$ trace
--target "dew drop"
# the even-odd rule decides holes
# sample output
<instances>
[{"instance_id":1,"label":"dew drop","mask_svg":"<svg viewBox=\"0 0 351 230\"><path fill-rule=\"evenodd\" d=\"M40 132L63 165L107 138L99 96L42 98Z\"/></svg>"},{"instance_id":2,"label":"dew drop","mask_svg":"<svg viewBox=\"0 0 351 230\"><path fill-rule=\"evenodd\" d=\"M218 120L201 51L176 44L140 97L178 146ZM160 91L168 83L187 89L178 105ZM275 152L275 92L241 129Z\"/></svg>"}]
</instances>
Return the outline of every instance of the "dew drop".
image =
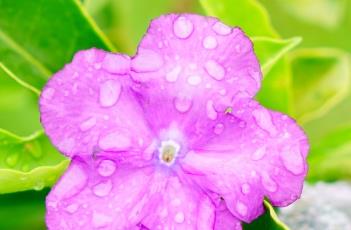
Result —
<instances>
[{"instance_id":1,"label":"dew drop","mask_svg":"<svg viewBox=\"0 0 351 230\"><path fill-rule=\"evenodd\" d=\"M286 169L290 171L292 173L296 175L297 175L301 174L304 170L304 163L303 159L299 146L290 146L292 147L287 147L282 149L280 156Z\"/></svg>"},{"instance_id":2,"label":"dew drop","mask_svg":"<svg viewBox=\"0 0 351 230\"><path fill-rule=\"evenodd\" d=\"M84 132L84 131L88 131L89 130L96 125L96 121L97 121L95 117L90 117L92 118L89 118L84 121L80 124L80 130Z\"/></svg>"},{"instance_id":3,"label":"dew drop","mask_svg":"<svg viewBox=\"0 0 351 230\"><path fill-rule=\"evenodd\" d=\"M75 203L74 203L72 204L71 204L65 207L65 211L71 214L75 213L78 209L79 206Z\"/></svg>"},{"instance_id":4,"label":"dew drop","mask_svg":"<svg viewBox=\"0 0 351 230\"><path fill-rule=\"evenodd\" d=\"M214 49L216 48L218 44L216 38L212 36L208 36L204 38L203 43L203 47L207 49Z\"/></svg>"},{"instance_id":5,"label":"dew drop","mask_svg":"<svg viewBox=\"0 0 351 230\"><path fill-rule=\"evenodd\" d=\"M75 145L75 141L74 139L70 137L71 138L66 138L61 141L58 145L59 150L63 151L62 152L70 154Z\"/></svg>"},{"instance_id":6,"label":"dew drop","mask_svg":"<svg viewBox=\"0 0 351 230\"><path fill-rule=\"evenodd\" d=\"M212 120L215 120L217 117L217 113L214 108L213 102L214 101L210 100L208 101L207 102L206 107L207 117Z\"/></svg>"},{"instance_id":7,"label":"dew drop","mask_svg":"<svg viewBox=\"0 0 351 230\"><path fill-rule=\"evenodd\" d=\"M193 103L191 99L184 97L176 97L174 100L174 105L177 110L182 113L184 113L188 111L189 111L192 106L192 102Z\"/></svg>"},{"instance_id":8,"label":"dew drop","mask_svg":"<svg viewBox=\"0 0 351 230\"><path fill-rule=\"evenodd\" d=\"M181 200L179 198L175 198L171 201L171 205L177 207L175 206L179 206L181 204Z\"/></svg>"},{"instance_id":9,"label":"dew drop","mask_svg":"<svg viewBox=\"0 0 351 230\"><path fill-rule=\"evenodd\" d=\"M265 172L263 173L262 174L262 183L265 189L270 192L274 192L277 191L278 186L277 185L275 181Z\"/></svg>"},{"instance_id":10,"label":"dew drop","mask_svg":"<svg viewBox=\"0 0 351 230\"><path fill-rule=\"evenodd\" d=\"M264 146L257 149L257 150L252 153L251 158L252 160L256 160L254 161L260 160L265 156L266 152L266 147Z\"/></svg>"},{"instance_id":11,"label":"dew drop","mask_svg":"<svg viewBox=\"0 0 351 230\"><path fill-rule=\"evenodd\" d=\"M123 74L128 72L130 68L130 59L128 56L124 55L114 54L108 53L104 58L102 65L102 68L107 71L114 74Z\"/></svg>"},{"instance_id":12,"label":"dew drop","mask_svg":"<svg viewBox=\"0 0 351 230\"><path fill-rule=\"evenodd\" d=\"M248 211L248 210L247 206L243 203L239 201L237 201L236 205L236 209L238 213L242 216L246 216Z\"/></svg>"},{"instance_id":13,"label":"dew drop","mask_svg":"<svg viewBox=\"0 0 351 230\"><path fill-rule=\"evenodd\" d=\"M34 141L33 142L29 142L25 144L25 149L29 151L32 156L37 159L39 159L43 154L42 148L40 144L38 143L40 142Z\"/></svg>"},{"instance_id":14,"label":"dew drop","mask_svg":"<svg viewBox=\"0 0 351 230\"><path fill-rule=\"evenodd\" d=\"M150 72L155 71L161 68L163 64L163 60L161 56L159 54L152 50L139 48L137 55L133 58L131 68L137 72Z\"/></svg>"},{"instance_id":15,"label":"dew drop","mask_svg":"<svg viewBox=\"0 0 351 230\"><path fill-rule=\"evenodd\" d=\"M103 150L117 150L115 151L121 150L125 150L131 146L131 139L127 136L119 132L113 132L106 135L99 139L99 147Z\"/></svg>"},{"instance_id":16,"label":"dew drop","mask_svg":"<svg viewBox=\"0 0 351 230\"><path fill-rule=\"evenodd\" d=\"M256 122L260 127L266 131L271 135L274 136L277 134L277 130L275 126L272 121L272 118L270 114L267 109L261 108L263 109L257 109L252 112L253 115Z\"/></svg>"},{"instance_id":17,"label":"dew drop","mask_svg":"<svg viewBox=\"0 0 351 230\"><path fill-rule=\"evenodd\" d=\"M108 195L112 189L112 181L110 180L106 180L108 181L100 182L102 183L96 185L93 187L93 191L96 196L103 197Z\"/></svg>"},{"instance_id":18,"label":"dew drop","mask_svg":"<svg viewBox=\"0 0 351 230\"><path fill-rule=\"evenodd\" d=\"M246 195L247 194L249 193L251 189L250 190L250 185L246 183L244 183L243 185L242 183L241 189L242 193Z\"/></svg>"},{"instance_id":19,"label":"dew drop","mask_svg":"<svg viewBox=\"0 0 351 230\"><path fill-rule=\"evenodd\" d=\"M43 189L45 185L46 184L42 181L38 181L34 184L33 188L34 190L39 191Z\"/></svg>"},{"instance_id":20,"label":"dew drop","mask_svg":"<svg viewBox=\"0 0 351 230\"><path fill-rule=\"evenodd\" d=\"M171 70L171 71L166 74L166 80L169 82L173 82L177 81L178 78L182 68L180 66L176 66L176 67Z\"/></svg>"},{"instance_id":21,"label":"dew drop","mask_svg":"<svg viewBox=\"0 0 351 230\"><path fill-rule=\"evenodd\" d=\"M179 16L174 22L173 27L173 31L175 35L179 38L184 39L189 37L192 33L194 29L194 26L192 22L187 18L183 16Z\"/></svg>"},{"instance_id":22,"label":"dew drop","mask_svg":"<svg viewBox=\"0 0 351 230\"><path fill-rule=\"evenodd\" d=\"M224 129L224 125L221 123L219 123L215 125L214 129L214 133L218 135L222 133Z\"/></svg>"},{"instance_id":23,"label":"dew drop","mask_svg":"<svg viewBox=\"0 0 351 230\"><path fill-rule=\"evenodd\" d=\"M212 28L217 34L222 35L227 35L231 33L232 29L228 26L224 24L223 23L218 21L218 22L215 23Z\"/></svg>"},{"instance_id":24,"label":"dew drop","mask_svg":"<svg viewBox=\"0 0 351 230\"><path fill-rule=\"evenodd\" d=\"M185 219L184 214L183 212L177 212L174 218L174 220L175 222L180 224L184 222Z\"/></svg>"},{"instance_id":25,"label":"dew drop","mask_svg":"<svg viewBox=\"0 0 351 230\"><path fill-rule=\"evenodd\" d=\"M99 101L101 106L104 107L110 107L114 105L118 100L120 96L121 91L121 87L122 88L120 83L114 80L108 80L101 84L100 88L100 92Z\"/></svg>"},{"instance_id":26,"label":"dew drop","mask_svg":"<svg viewBox=\"0 0 351 230\"><path fill-rule=\"evenodd\" d=\"M42 96L44 99L51 100L55 93L55 89L53 88L48 87L44 89L42 93Z\"/></svg>"},{"instance_id":27,"label":"dew drop","mask_svg":"<svg viewBox=\"0 0 351 230\"><path fill-rule=\"evenodd\" d=\"M200 84L202 80L200 76L196 75L193 75L189 76L187 80L188 84L192 86L196 86Z\"/></svg>"},{"instance_id":28,"label":"dew drop","mask_svg":"<svg viewBox=\"0 0 351 230\"><path fill-rule=\"evenodd\" d=\"M116 165L114 161L110 160L102 160L99 165L97 170L100 175L106 177L110 176L114 173L116 169Z\"/></svg>"},{"instance_id":29,"label":"dew drop","mask_svg":"<svg viewBox=\"0 0 351 230\"><path fill-rule=\"evenodd\" d=\"M225 75L225 70L223 66L219 64L216 61L210 60L205 63L205 69L208 74L214 79L219 81L224 79Z\"/></svg>"}]
</instances>

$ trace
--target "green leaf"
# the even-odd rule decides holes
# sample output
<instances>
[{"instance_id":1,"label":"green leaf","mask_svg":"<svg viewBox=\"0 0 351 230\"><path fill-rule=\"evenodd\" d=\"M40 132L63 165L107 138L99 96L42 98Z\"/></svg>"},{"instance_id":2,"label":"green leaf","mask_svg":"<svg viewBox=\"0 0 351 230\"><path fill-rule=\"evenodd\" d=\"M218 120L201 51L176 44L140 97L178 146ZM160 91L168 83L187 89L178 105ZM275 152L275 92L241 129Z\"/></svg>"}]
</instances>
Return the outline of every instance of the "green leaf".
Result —
<instances>
[{"instance_id":1,"label":"green leaf","mask_svg":"<svg viewBox=\"0 0 351 230\"><path fill-rule=\"evenodd\" d=\"M37 102L39 93L39 91L22 81L18 78L6 67L0 62L0 128L5 129L20 135L28 135L41 128L39 120L39 114Z\"/></svg>"},{"instance_id":2,"label":"green leaf","mask_svg":"<svg viewBox=\"0 0 351 230\"><path fill-rule=\"evenodd\" d=\"M288 63L286 58L282 58L271 68L269 72L263 79L261 88L256 97L259 102L266 107L275 110L286 113L290 115L292 114L291 107L292 94L291 89L291 73L290 64Z\"/></svg>"},{"instance_id":3,"label":"green leaf","mask_svg":"<svg viewBox=\"0 0 351 230\"><path fill-rule=\"evenodd\" d=\"M31 189L40 190L55 183L58 178L67 167L69 161L56 151L56 150L51 144L48 138L41 131L25 138L19 137L4 130L0 129L0 194Z\"/></svg>"},{"instance_id":4,"label":"green leaf","mask_svg":"<svg viewBox=\"0 0 351 230\"><path fill-rule=\"evenodd\" d=\"M246 230L289 230L289 228L280 220L279 219L274 209L268 201L264 201L265 209L266 207L266 212L261 216L249 224L243 224L243 229Z\"/></svg>"},{"instance_id":5,"label":"green leaf","mask_svg":"<svg viewBox=\"0 0 351 230\"><path fill-rule=\"evenodd\" d=\"M126 0L87 0L84 4L89 12L108 36L114 43L120 51L131 55L135 53L137 45L146 31L151 20L163 14L178 12L198 12L197 1L181 0Z\"/></svg>"},{"instance_id":6,"label":"green leaf","mask_svg":"<svg viewBox=\"0 0 351 230\"><path fill-rule=\"evenodd\" d=\"M0 0L0 61L10 69L22 80L39 89L40 89L52 73L61 68L66 63L71 60L73 55L77 50L86 49L92 47L97 47L105 49L113 49L110 44L85 11L78 0L60 0L48 2L44 0L29 1L25 0Z\"/></svg>"},{"instance_id":7,"label":"green leaf","mask_svg":"<svg viewBox=\"0 0 351 230\"><path fill-rule=\"evenodd\" d=\"M266 37L251 37L254 44L254 49L257 56L261 65L264 77L267 74L274 64L286 54L298 45L302 40L300 37L296 37L288 39L277 39Z\"/></svg>"},{"instance_id":8,"label":"green leaf","mask_svg":"<svg viewBox=\"0 0 351 230\"><path fill-rule=\"evenodd\" d=\"M334 49L306 49L295 52L291 59L293 75L293 92L294 98L295 116L301 123L305 123L311 119L315 119L324 115L348 95L350 88L350 76L351 78L350 62L348 54Z\"/></svg>"},{"instance_id":9,"label":"green leaf","mask_svg":"<svg viewBox=\"0 0 351 230\"><path fill-rule=\"evenodd\" d=\"M249 36L261 36L276 37L278 36L272 26L267 12L263 6L259 2L255 0L199 0L208 15L220 18L223 21L229 25L241 27Z\"/></svg>"},{"instance_id":10,"label":"green leaf","mask_svg":"<svg viewBox=\"0 0 351 230\"><path fill-rule=\"evenodd\" d=\"M315 142L311 149L308 160L309 164L308 181L315 181L322 180L326 181L345 180L351 180L351 172L350 168L351 162L351 123L347 126L338 128L331 132L325 135L321 138L319 142Z\"/></svg>"},{"instance_id":11,"label":"green leaf","mask_svg":"<svg viewBox=\"0 0 351 230\"><path fill-rule=\"evenodd\" d=\"M0 195L0 229L5 230L24 230L28 229L33 230L46 230L44 219L45 213L45 198L48 192L48 189L45 189L41 191L30 191Z\"/></svg>"}]
</instances>

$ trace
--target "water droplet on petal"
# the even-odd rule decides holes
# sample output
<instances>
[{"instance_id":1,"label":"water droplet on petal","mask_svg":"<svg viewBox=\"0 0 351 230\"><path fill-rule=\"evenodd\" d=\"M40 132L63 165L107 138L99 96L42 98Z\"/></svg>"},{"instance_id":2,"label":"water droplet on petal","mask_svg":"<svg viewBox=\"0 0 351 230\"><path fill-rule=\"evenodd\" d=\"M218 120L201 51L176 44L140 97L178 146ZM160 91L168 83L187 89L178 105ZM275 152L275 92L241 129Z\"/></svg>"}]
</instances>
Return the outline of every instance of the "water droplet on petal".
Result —
<instances>
[{"instance_id":1,"label":"water droplet on petal","mask_svg":"<svg viewBox=\"0 0 351 230\"><path fill-rule=\"evenodd\" d=\"M216 38L212 36L208 36L204 38L203 43L203 47L207 49L212 49L216 48L218 44Z\"/></svg>"},{"instance_id":2,"label":"water droplet on petal","mask_svg":"<svg viewBox=\"0 0 351 230\"><path fill-rule=\"evenodd\" d=\"M174 22L173 27L173 31L175 35L179 38L184 39L189 37L192 33L194 29L194 26L192 22L187 18L183 16L179 16Z\"/></svg>"},{"instance_id":3,"label":"water droplet on petal","mask_svg":"<svg viewBox=\"0 0 351 230\"><path fill-rule=\"evenodd\" d=\"M213 102L214 101L210 100L208 102L207 100L206 109L207 115L209 119L214 120L217 118L217 113L214 108Z\"/></svg>"},{"instance_id":4,"label":"water droplet on petal","mask_svg":"<svg viewBox=\"0 0 351 230\"><path fill-rule=\"evenodd\" d=\"M174 218L174 220L175 222L180 224L184 222L185 219L184 214L183 212L177 212Z\"/></svg>"},{"instance_id":5,"label":"water droplet on petal","mask_svg":"<svg viewBox=\"0 0 351 230\"><path fill-rule=\"evenodd\" d=\"M83 132L88 130L95 126L96 122L97 121L95 117L90 117L92 118L89 118L84 121L80 124L80 130L83 131Z\"/></svg>"},{"instance_id":6,"label":"water droplet on petal","mask_svg":"<svg viewBox=\"0 0 351 230\"><path fill-rule=\"evenodd\" d=\"M241 189L242 193L246 195L247 194L249 193L251 189L250 190L250 185L246 183L244 183L243 185L242 183Z\"/></svg>"},{"instance_id":7,"label":"water droplet on petal","mask_svg":"<svg viewBox=\"0 0 351 230\"><path fill-rule=\"evenodd\" d=\"M223 66L219 64L216 61L210 60L205 63L205 69L208 74L213 78L218 81L224 79L225 75L225 70Z\"/></svg>"},{"instance_id":8,"label":"water droplet on petal","mask_svg":"<svg viewBox=\"0 0 351 230\"><path fill-rule=\"evenodd\" d=\"M265 189L270 192L274 192L277 191L278 186L277 185L275 181L265 172L263 173L262 174L262 183Z\"/></svg>"},{"instance_id":9,"label":"water droplet on petal","mask_svg":"<svg viewBox=\"0 0 351 230\"><path fill-rule=\"evenodd\" d=\"M222 35L227 35L231 33L232 29L228 26L224 24L223 23L218 21L218 22L215 23L212 28L217 34Z\"/></svg>"},{"instance_id":10,"label":"water droplet on petal","mask_svg":"<svg viewBox=\"0 0 351 230\"><path fill-rule=\"evenodd\" d=\"M65 211L71 214L75 213L78 209L79 206L75 203L74 203L72 204L71 204L65 207Z\"/></svg>"},{"instance_id":11,"label":"water droplet on petal","mask_svg":"<svg viewBox=\"0 0 351 230\"><path fill-rule=\"evenodd\" d=\"M265 156L266 152L266 147L264 146L257 149L257 150L253 152L251 156L252 160L256 160L255 161L262 159Z\"/></svg>"},{"instance_id":12,"label":"water droplet on petal","mask_svg":"<svg viewBox=\"0 0 351 230\"><path fill-rule=\"evenodd\" d=\"M98 166L98 173L102 176L106 177L110 176L114 173L116 169L116 165L114 161L110 160L102 160Z\"/></svg>"},{"instance_id":13,"label":"water droplet on petal","mask_svg":"<svg viewBox=\"0 0 351 230\"><path fill-rule=\"evenodd\" d=\"M187 81L189 85L196 86L200 84L202 80L200 76L196 75L192 75L188 77Z\"/></svg>"},{"instance_id":14,"label":"water droplet on petal","mask_svg":"<svg viewBox=\"0 0 351 230\"><path fill-rule=\"evenodd\" d=\"M224 125L221 123L219 123L215 125L214 129L214 133L218 135L222 133L224 129Z\"/></svg>"},{"instance_id":15,"label":"water droplet on petal","mask_svg":"<svg viewBox=\"0 0 351 230\"><path fill-rule=\"evenodd\" d=\"M237 201L236 205L236 209L238 213L242 216L246 216L247 214L248 209L246 205L243 203L239 201Z\"/></svg>"},{"instance_id":16,"label":"water droplet on petal","mask_svg":"<svg viewBox=\"0 0 351 230\"><path fill-rule=\"evenodd\" d=\"M299 146L293 146L284 148L283 149L280 154L280 156L286 169L290 171L292 173L296 175L298 175L304 172L304 162Z\"/></svg>"},{"instance_id":17,"label":"water droplet on petal","mask_svg":"<svg viewBox=\"0 0 351 230\"><path fill-rule=\"evenodd\" d=\"M125 150L131 146L132 145L131 140L129 137L122 133L118 132L112 132L100 138L99 143L99 147L103 150L117 150L115 151L121 150Z\"/></svg>"},{"instance_id":18,"label":"water droplet on petal","mask_svg":"<svg viewBox=\"0 0 351 230\"><path fill-rule=\"evenodd\" d=\"M103 197L108 195L112 189L112 181L110 180L106 180L108 181L100 182L102 183L96 185L93 187L93 191L96 196Z\"/></svg>"},{"instance_id":19,"label":"water droplet on petal","mask_svg":"<svg viewBox=\"0 0 351 230\"><path fill-rule=\"evenodd\" d=\"M130 59L128 56L124 55L115 54L108 53L105 57L102 64L102 68L111 73L119 74L123 74L128 72L130 68Z\"/></svg>"},{"instance_id":20,"label":"water droplet on petal","mask_svg":"<svg viewBox=\"0 0 351 230\"><path fill-rule=\"evenodd\" d=\"M92 224L94 228L99 228L104 227L111 223L112 223L113 218L109 216L95 211L94 210L92 220Z\"/></svg>"},{"instance_id":21,"label":"water droplet on petal","mask_svg":"<svg viewBox=\"0 0 351 230\"><path fill-rule=\"evenodd\" d=\"M166 74L166 80L169 82L173 82L177 81L178 78L182 68L180 66L176 66L176 67L171 70L171 71Z\"/></svg>"},{"instance_id":22,"label":"water droplet on petal","mask_svg":"<svg viewBox=\"0 0 351 230\"><path fill-rule=\"evenodd\" d=\"M132 69L136 71L137 72L150 72L155 71L161 68L163 64L163 59L159 54L152 50L139 48L137 55L133 58L132 63Z\"/></svg>"},{"instance_id":23,"label":"water droplet on petal","mask_svg":"<svg viewBox=\"0 0 351 230\"><path fill-rule=\"evenodd\" d=\"M174 105L177 110L182 113L184 113L190 110L191 107L193 102L192 101L191 99L184 97L176 97L174 100Z\"/></svg>"},{"instance_id":24,"label":"water droplet on petal","mask_svg":"<svg viewBox=\"0 0 351 230\"><path fill-rule=\"evenodd\" d=\"M55 93L55 89L53 88L48 87L44 89L42 93L42 97L45 99L49 100L53 98L51 97L53 97Z\"/></svg>"},{"instance_id":25,"label":"water droplet on petal","mask_svg":"<svg viewBox=\"0 0 351 230\"><path fill-rule=\"evenodd\" d=\"M58 145L59 150L63 151L62 152L70 154L75 145L75 140L72 138L66 138L62 140Z\"/></svg>"},{"instance_id":26,"label":"water droplet on petal","mask_svg":"<svg viewBox=\"0 0 351 230\"><path fill-rule=\"evenodd\" d=\"M172 206L179 206L181 204L181 200L178 198L176 198L172 200L171 203Z\"/></svg>"},{"instance_id":27,"label":"water droplet on petal","mask_svg":"<svg viewBox=\"0 0 351 230\"><path fill-rule=\"evenodd\" d=\"M270 135L274 136L277 134L277 130L275 126L272 121L272 118L268 110L267 110L263 108L261 109L257 109L252 112L253 115L257 124L263 129L269 133Z\"/></svg>"},{"instance_id":28,"label":"water droplet on petal","mask_svg":"<svg viewBox=\"0 0 351 230\"><path fill-rule=\"evenodd\" d=\"M100 88L100 92L99 101L101 106L104 107L109 107L114 105L118 100L120 96L121 91L121 87L122 88L120 83L114 80L108 80L101 84Z\"/></svg>"}]
</instances>

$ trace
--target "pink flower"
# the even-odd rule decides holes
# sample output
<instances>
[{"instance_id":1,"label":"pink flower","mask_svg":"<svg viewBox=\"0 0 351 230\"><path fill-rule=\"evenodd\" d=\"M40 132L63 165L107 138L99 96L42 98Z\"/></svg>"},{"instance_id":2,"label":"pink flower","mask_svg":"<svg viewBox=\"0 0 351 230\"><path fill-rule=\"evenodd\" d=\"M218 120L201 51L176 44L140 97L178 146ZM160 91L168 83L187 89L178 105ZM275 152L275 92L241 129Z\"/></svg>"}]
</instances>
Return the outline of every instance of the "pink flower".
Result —
<instances>
[{"instance_id":1,"label":"pink flower","mask_svg":"<svg viewBox=\"0 0 351 230\"><path fill-rule=\"evenodd\" d=\"M41 119L46 132L56 147L72 160L69 168L47 197L47 210L46 221L49 229L212 229L241 229L241 221L250 222L264 212L263 200L266 196L274 206L287 206L300 196L307 169L306 160L308 145L305 135L292 119L281 113L267 110L252 99L260 87L261 75L259 64L250 41L239 28L230 28L214 18L187 14L178 15L172 14L163 16L153 21L139 46L137 55L131 58L125 55L94 49L78 52L72 61L50 79L42 93L40 100Z\"/></svg>"}]
</instances>

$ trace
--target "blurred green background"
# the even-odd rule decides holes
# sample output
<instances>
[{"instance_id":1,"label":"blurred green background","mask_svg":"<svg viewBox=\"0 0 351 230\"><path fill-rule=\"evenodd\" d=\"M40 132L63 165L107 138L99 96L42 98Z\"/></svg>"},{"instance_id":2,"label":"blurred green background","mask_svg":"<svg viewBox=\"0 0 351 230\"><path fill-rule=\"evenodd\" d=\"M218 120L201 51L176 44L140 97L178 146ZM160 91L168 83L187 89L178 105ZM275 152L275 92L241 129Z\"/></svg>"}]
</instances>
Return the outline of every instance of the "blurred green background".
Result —
<instances>
[{"instance_id":1,"label":"blurred green background","mask_svg":"<svg viewBox=\"0 0 351 230\"><path fill-rule=\"evenodd\" d=\"M84 1L70 0L0 0L0 230L44 229L45 197L49 190L68 165L68 160L61 156L51 145L41 128L37 103L40 90L51 75L69 62L76 51L92 47L97 47L108 50L134 54L138 43L148 26L150 19L169 12L189 12L214 16L233 26L240 26L252 39L264 73L263 88L257 96L258 100L267 107L287 113L296 119L305 129L310 139L311 151L308 159L310 167L307 182L347 180L351 180L351 63L350 59L351 47L351 0L156 0L88 0ZM281 229L285 228L274 215L272 211L250 225L245 225L245 229Z\"/></svg>"}]
</instances>

